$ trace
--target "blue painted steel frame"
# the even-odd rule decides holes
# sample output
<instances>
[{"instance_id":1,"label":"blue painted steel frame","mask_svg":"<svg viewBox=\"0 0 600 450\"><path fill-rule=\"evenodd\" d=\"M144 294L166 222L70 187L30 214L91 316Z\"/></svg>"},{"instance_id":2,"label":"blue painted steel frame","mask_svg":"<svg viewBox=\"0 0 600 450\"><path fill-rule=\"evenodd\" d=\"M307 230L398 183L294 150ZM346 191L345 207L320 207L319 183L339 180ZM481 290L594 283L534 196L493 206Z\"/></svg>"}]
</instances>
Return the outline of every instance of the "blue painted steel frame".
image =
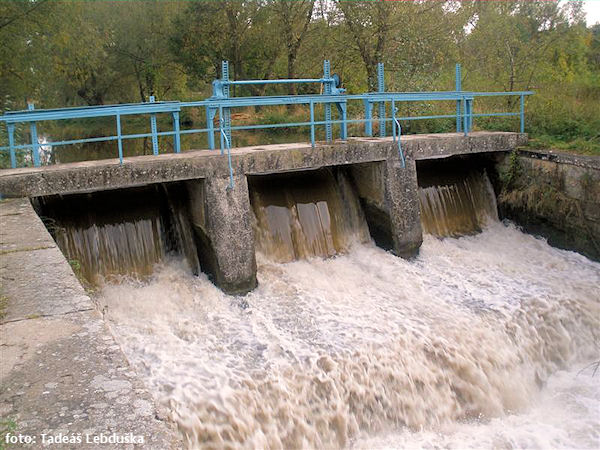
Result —
<instances>
[{"instance_id":1,"label":"blue painted steel frame","mask_svg":"<svg viewBox=\"0 0 600 450\"><path fill-rule=\"evenodd\" d=\"M311 145L316 146L316 126L324 126L327 141L333 140L333 125L340 124L340 139L347 139L347 124L364 123L366 136L372 136L372 122L378 120L380 136L385 136L387 121L391 121L393 140L398 142L398 150L403 162L404 158L400 142L400 121L442 118L455 118L457 131L468 135L475 117L520 116L520 132L524 132L525 97L534 93L530 91L506 92L473 92L461 90L461 74L460 65L456 65L455 91L427 92L385 92L383 64L378 64L378 92L348 95L338 86L340 80L330 74L330 62L325 60L323 77L318 79L268 80L248 80L230 81L228 63L223 61L221 79L213 82L213 96L206 100L193 102L180 102L176 101L156 102L153 96L148 103L128 104L37 110L30 104L27 111L9 111L0 117L0 121L6 122L8 134L8 147L0 147L0 151L9 151L11 168L17 166L16 150L31 150L34 166L40 166L39 150L40 146L37 136L37 122L46 121L100 117L115 117L117 136L110 136L50 142L43 144L53 146L117 140L119 160L123 164L123 140L147 137L152 137L153 153L159 154L159 137L173 137L173 146L176 153L181 152L181 135L207 133L209 147L214 150L214 121L218 112L221 154L227 151L229 163L231 161L232 131L303 126L309 126ZM293 104L308 105L310 112L310 122L259 125L231 126L231 108ZM311 95L245 97L230 97L229 85L270 84L276 83L323 83L323 93ZM456 114L407 117L397 117L396 102L412 102L417 101L456 101ZM520 97L520 112L473 113L473 102L476 97L504 96L511 95ZM185 130L180 129L180 110L187 107L200 107L206 110L206 128ZM150 115L151 133L122 135L121 117L126 115ZM347 119L347 101L362 101L365 108L365 119ZM17 145L15 141L15 125L29 123L31 144ZM156 114L172 114L173 131L158 132ZM324 104L324 120L315 120L315 104ZM385 102L391 102L392 118L386 118ZM338 111L340 120L332 120L331 113L332 104ZM372 112L375 102L379 105L378 118L373 120ZM233 185L233 173L230 166L231 187Z\"/></svg>"}]
</instances>

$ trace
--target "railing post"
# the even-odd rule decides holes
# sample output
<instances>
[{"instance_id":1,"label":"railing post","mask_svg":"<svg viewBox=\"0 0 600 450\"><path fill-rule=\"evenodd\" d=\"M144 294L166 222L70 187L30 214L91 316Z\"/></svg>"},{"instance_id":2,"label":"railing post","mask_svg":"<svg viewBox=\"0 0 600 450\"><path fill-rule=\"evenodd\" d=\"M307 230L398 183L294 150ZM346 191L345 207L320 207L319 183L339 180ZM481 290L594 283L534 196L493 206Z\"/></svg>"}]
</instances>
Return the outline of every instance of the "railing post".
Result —
<instances>
[{"instance_id":1,"label":"railing post","mask_svg":"<svg viewBox=\"0 0 600 450\"><path fill-rule=\"evenodd\" d=\"M340 102L336 103L336 106L338 110L341 121L342 121L340 125L340 139L345 140L347 139L347 105L345 101L344 102Z\"/></svg>"},{"instance_id":2,"label":"railing post","mask_svg":"<svg viewBox=\"0 0 600 450\"><path fill-rule=\"evenodd\" d=\"M463 127L464 135L467 136L468 134L468 118L467 105L467 101L465 97L463 95L462 102L462 106L464 113L462 116L463 120Z\"/></svg>"},{"instance_id":3,"label":"railing post","mask_svg":"<svg viewBox=\"0 0 600 450\"><path fill-rule=\"evenodd\" d=\"M215 148L214 129L214 125L213 121L216 113L216 109L210 106L206 106L206 123L208 142L209 149L214 150Z\"/></svg>"},{"instance_id":4,"label":"railing post","mask_svg":"<svg viewBox=\"0 0 600 450\"><path fill-rule=\"evenodd\" d=\"M228 140L230 147L232 146L231 126L231 122L230 107L222 107L220 111L219 117L222 118L221 127L223 128ZM228 83L229 79L229 65L228 61L222 61L222 81L224 81L223 86L223 93L226 99L230 97L230 87Z\"/></svg>"},{"instance_id":5,"label":"railing post","mask_svg":"<svg viewBox=\"0 0 600 450\"><path fill-rule=\"evenodd\" d=\"M16 160L14 137L15 125L12 123L7 123L7 127L9 144L10 159L11 163L11 168L16 168Z\"/></svg>"},{"instance_id":6,"label":"railing post","mask_svg":"<svg viewBox=\"0 0 600 450\"><path fill-rule=\"evenodd\" d=\"M310 118L311 126L310 130L311 138L311 145L314 149L315 145L315 134L314 113L314 102L310 101Z\"/></svg>"},{"instance_id":7,"label":"railing post","mask_svg":"<svg viewBox=\"0 0 600 450\"><path fill-rule=\"evenodd\" d=\"M520 98L520 133L524 133L525 126L524 107L525 109L524 99L524 95L521 95Z\"/></svg>"},{"instance_id":8,"label":"railing post","mask_svg":"<svg viewBox=\"0 0 600 450\"><path fill-rule=\"evenodd\" d=\"M468 112L468 127L469 131L472 131L473 127L473 99L469 99L467 102Z\"/></svg>"},{"instance_id":9,"label":"railing post","mask_svg":"<svg viewBox=\"0 0 600 450\"><path fill-rule=\"evenodd\" d=\"M174 136L174 149L175 153L180 153L181 149L180 142L180 131L179 112L173 112L172 115L173 120Z\"/></svg>"},{"instance_id":10,"label":"railing post","mask_svg":"<svg viewBox=\"0 0 600 450\"><path fill-rule=\"evenodd\" d=\"M462 90L461 65L456 63L455 70L455 90L460 93ZM461 131L461 101L457 99L456 104L456 131L457 133Z\"/></svg>"},{"instance_id":11,"label":"railing post","mask_svg":"<svg viewBox=\"0 0 600 450\"><path fill-rule=\"evenodd\" d=\"M396 140L396 127L395 118L396 120L395 113L395 100L392 99L391 101L392 121L392 133L393 141L395 144Z\"/></svg>"},{"instance_id":12,"label":"railing post","mask_svg":"<svg viewBox=\"0 0 600 450\"><path fill-rule=\"evenodd\" d=\"M157 156L159 152L158 147L157 125L156 118L156 114L151 114L151 132L152 136L153 154ZM150 95L149 100L150 104L151 103L155 102L155 97Z\"/></svg>"},{"instance_id":13,"label":"railing post","mask_svg":"<svg viewBox=\"0 0 600 450\"><path fill-rule=\"evenodd\" d=\"M372 136L372 114L373 104L367 99L364 100L365 114L365 135L368 136Z\"/></svg>"},{"instance_id":14,"label":"railing post","mask_svg":"<svg viewBox=\"0 0 600 450\"><path fill-rule=\"evenodd\" d=\"M379 131L380 137L386 137L386 121L385 123L386 115L385 102L379 102ZM378 63L377 68L378 93L382 93L385 92L384 63Z\"/></svg>"},{"instance_id":15,"label":"railing post","mask_svg":"<svg viewBox=\"0 0 600 450\"><path fill-rule=\"evenodd\" d=\"M331 103L325 103L325 115L326 141L330 143L333 139L332 126L331 121L332 117L331 110ZM324 60L324 78L331 78L330 68L330 64L329 60ZM324 95L332 95L331 83L327 82L324 85Z\"/></svg>"},{"instance_id":16,"label":"railing post","mask_svg":"<svg viewBox=\"0 0 600 450\"><path fill-rule=\"evenodd\" d=\"M219 109L219 125L220 145L221 155L225 154L224 153L224 137L226 134L223 127L224 123L223 116L223 110L224 108L220 106Z\"/></svg>"},{"instance_id":17,"label":"railing post","mask_svg":"<svg viewBox=\"0 0 600 450\"><path fill-rule=\"evenodd\" d=\"M36 122L30 122L30 129L32 148L32 152L33 162L35 167L40 167L39 150L39 144L38 139ZM28 103L28 110L34 110L34 103Z\"/></svg>"},{"instance_id":18,"label":"railing post","mask_svg":"<svg viewBox=\"0 0 600 450\"><path fill-rule=\"evenodd\" d=\"M123 162L123 155L122 138L121 127L120 114L116 114L116 124L117 132L118 150L120 163L122 166Z\"/></svg>"}]
</instances>

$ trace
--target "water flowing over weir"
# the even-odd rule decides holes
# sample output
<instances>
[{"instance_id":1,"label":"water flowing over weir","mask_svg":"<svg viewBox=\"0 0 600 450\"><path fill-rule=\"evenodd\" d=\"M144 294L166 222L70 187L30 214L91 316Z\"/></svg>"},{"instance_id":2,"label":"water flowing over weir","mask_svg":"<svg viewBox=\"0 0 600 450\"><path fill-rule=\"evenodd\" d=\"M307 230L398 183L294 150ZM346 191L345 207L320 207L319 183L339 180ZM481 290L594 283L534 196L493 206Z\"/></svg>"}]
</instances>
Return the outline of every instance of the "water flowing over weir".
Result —
<instances>
[{"instance_id":1,"label":"water flowing over weir","mask_svg":"<svg viewBox=\"0 0 600 450\"><path fill-rule=\"evenodd\" d=\"M420 177L419 197L421 213L421 220L424 232L442 237L449 236L456 237L480 231L489 223L498 220L497 208L493 189L485 169L474 169L465 174L446 176L426 177Z\"/></svg>"},{"instance_id":2,"label":"water flowing over weir","mask_svg":"<svg viewBox=\"0 0 600 450\"><path fill-rule=\"evenodd\" d=\"M223 294L202 274L193 277L185 260L175 252L161 260L148 279L107 280L95 297L123 350L180 431L188 448L397 448L435 446L455 448L490 446L503 447L597 448L600 443L598 411L600 388L586 370L576 379L577 372L598 357L600 318L600 265L574 253L561 251L494 218L493 196L483 170L469 168L464 174L432 179L419 175L422 202L432 199L431 224L430 233L467 236L443 239L426 234L419 258L407 262L369 243L364 215L345 171L318 171L283 177L249 179L258 251L258 288L241 299ZM159 215L159 223L171 221L172 213ZM467 221L442 216L450 214L469 216Z\"/></svg>"},{"instance_id":3,"label":"water flowing over weir","mask_svg":"<svg viewBox=\"0 0 600 450\"><path fill-rule=\"evenodd\" d=\"M37 199L35 205L61 250L87 281L95 285L101 277L111 277L117 275L135 275L143 277L151 274L155 264L163 260L167 254L178 253L185 255L192 272L199 273L198 257L187 214L185 200L185 190L176 184L159 185L115 191L107 191L67 196L54 196Z\"/></svg>"},{"instance_id":4,"label":"water flowing over weir","mask_svg":"<svg viewBox=\"0 0 600 450\"><path fill-rule=\"evenodd\" d=\"M356 242L366 242L369 238L369 232L356 194L346 175L341 170L334 174L329 170L321 170L301 174L263 177L255 177L250 180L251 200L254 212L254 225L258 252L276 262L287 262L314 256L327 257L345 251Z\"/></svg>"}]
</instances>

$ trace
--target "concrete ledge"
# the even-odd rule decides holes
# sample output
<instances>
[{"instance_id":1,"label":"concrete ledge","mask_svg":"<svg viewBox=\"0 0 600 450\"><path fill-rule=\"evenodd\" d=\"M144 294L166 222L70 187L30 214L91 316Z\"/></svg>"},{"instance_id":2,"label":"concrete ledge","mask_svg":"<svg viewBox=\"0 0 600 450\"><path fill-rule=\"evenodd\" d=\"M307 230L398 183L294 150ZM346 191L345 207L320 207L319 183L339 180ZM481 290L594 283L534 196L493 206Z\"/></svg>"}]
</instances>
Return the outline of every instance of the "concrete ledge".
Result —
<instances>
[{"instance_id":1,"label":"concrete ledge","mask_svg":"<svg viewBox=\"0 0 600 450\"><path fill-rule=\"evenodd\" d=\"M129 187L147 184L213 177L224 178L228 176L227 158L222 156L219 151L201 150L177 154L166 154L155 156L139 156L125 159L122 167L117 160L91 161L33 168L8 169L0 171L0 195L7 197L32 197L44 195L73 193ZM251 175L314 169L331 166L381 161L397 157L397 147L390 138L354 138L329 144L319 144L313 149L308 143L284 144L236 148L231 151L233 168L235 175ZM473 132L467 137L458 133L403 136L401 142L408 159L420 159L443 158L461 154L511 151L526 141L526 135L503 132Z\"/></svg>"},{"instance_id":2,"label":"concrete ledge","mask_svg":"<svg viewBox=\"0 0 600 450\"><path fill-rule=\"evenodd\" d=\"M41 433L75 435L80 432L84 440L82 445L61 445L60 448L100 448L94 444L85 444L85 435L133 434L144 437L144 444L134 448L171 448L181 446L174 431L165 418L165 414L156 410L152 398L134 372L89 297L81 286L27 199L0 201L0 249L0 293L2 300L0 327L0 350L2 363L0 367L0 417L16 421L16 432L37 437L35 448L41 448Z\"/></svg>"},{"instance_id":3,"label":"concrete ledge","mask_svg":"<svg viewBox=\"0 0 600 450\"><path fill-rule=\"evenodd\" d=\"M596 156L574 155L575 154L560 153L550 150L528 150L518 149L519 156L542 160L562 164L566 164L591 169L600 170L600 157Z\"/></svg>"}]
</instances>

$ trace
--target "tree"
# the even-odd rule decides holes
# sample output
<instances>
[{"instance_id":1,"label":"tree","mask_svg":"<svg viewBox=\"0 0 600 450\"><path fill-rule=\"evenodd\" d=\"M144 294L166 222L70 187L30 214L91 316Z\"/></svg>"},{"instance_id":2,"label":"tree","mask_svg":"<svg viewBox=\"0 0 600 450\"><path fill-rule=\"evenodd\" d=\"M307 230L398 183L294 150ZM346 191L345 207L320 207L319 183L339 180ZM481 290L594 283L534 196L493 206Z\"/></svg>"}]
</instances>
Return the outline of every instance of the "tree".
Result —
<instances>
[{"instance_id":1,"label":"tree","mask_svg":"<svg viewBox=\"0 0 600 450\"><path fill-rule=\"evenodd\" d=\"M187 10L175 20L175 31L172 35L172 48L179 62L200 81L209 82L220 75L220 65L222 60L229 60L232 65L232 79L259 78L270 78L274 72L275 61L280 52L280 40L270 23L272 17L271 4L256 0L235 1L231 0L220 0L213 2L198 2L191 4ZM259 96L264 91L264 86L249 86L252 93Z\"/></svg>"},{"instance_id":2,"label":"tree","mask_svg":"<svg viewBox=\"0 0 600 450\"><path fill-rule=\"evenodd\" d=\"M296 78L296 63L299 50L308 32L313 14L315 4L315 0L301 0L297 1L283 0L276 0L274 6L274 10L279 20L286 48L287 64L287 78ZM294 96L297 92L297 84L288 84L288 93Z\"/></svg>"}]
</instances>

